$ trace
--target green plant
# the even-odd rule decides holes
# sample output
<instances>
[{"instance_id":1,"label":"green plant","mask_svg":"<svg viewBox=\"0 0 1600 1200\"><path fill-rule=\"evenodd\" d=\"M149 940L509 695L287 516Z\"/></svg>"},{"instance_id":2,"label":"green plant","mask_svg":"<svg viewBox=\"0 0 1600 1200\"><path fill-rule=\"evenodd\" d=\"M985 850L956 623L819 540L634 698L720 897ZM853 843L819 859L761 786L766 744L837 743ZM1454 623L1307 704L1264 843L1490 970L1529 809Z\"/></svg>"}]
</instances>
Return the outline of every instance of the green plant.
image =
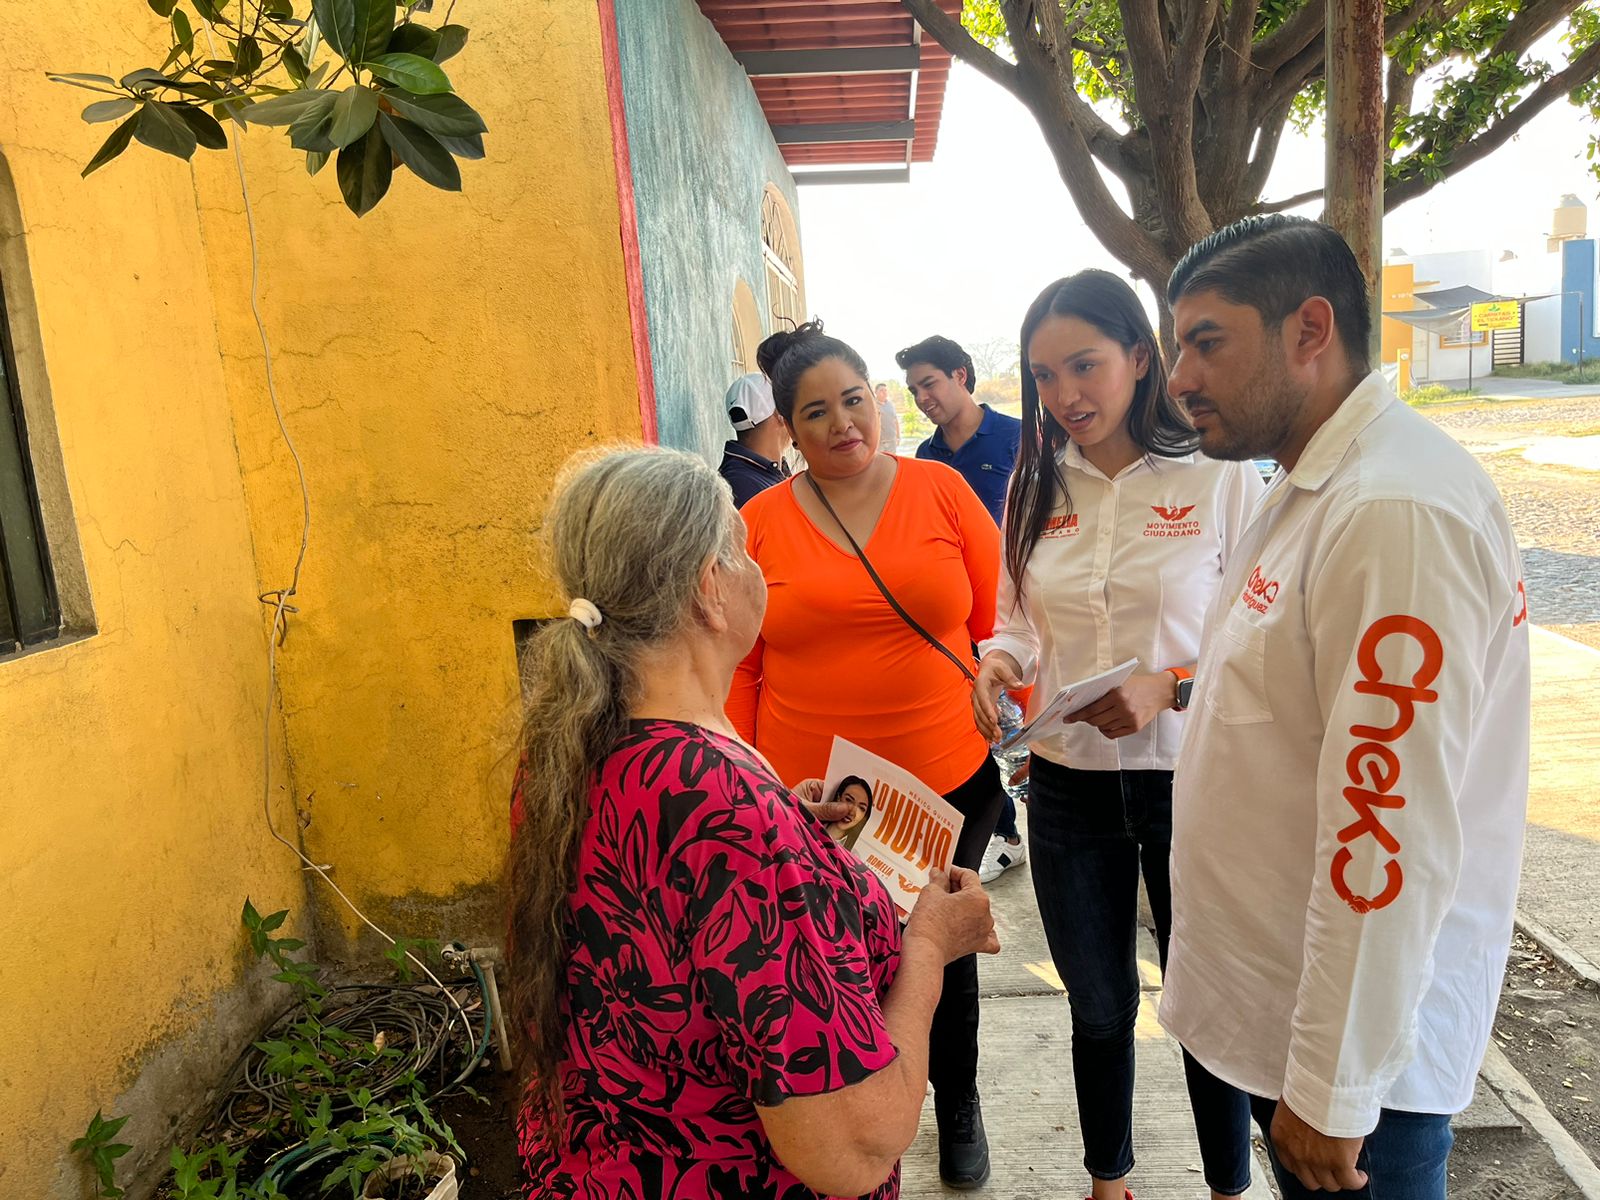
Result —
<instances>
[{"instance_id":1,"label":"green plant","mask_svg":"<svg viewBox=\"0 0 1600 1200\"><path fill-rule=\"evenodd\" d=\"M115 1161L132 1150L132 1145L112 1141L129 1119L127 1115L107 1121L98 1109L83 1135L70 1143L70 1151L85 1156L95 1169L100 1185L97 1196L112 1199L123 1196L123 1190L115 1185Z\"/></svg>"},{"instance_id":2,"label":"green plant","mask_svg":"<svg viewBox=\"0 0 1600 1200\"><path fill-rule=\"evenodd\" d=\"M440 946L433 939L414 939L402 936L396 938L393 944L385 953L385 958L393 965L400 980L409 983L414 977L411 963L413 957L426 962L438 962Z\"/></svg>"},{"instance_id":3,"label":"green plant","mask_svg":"<svg viewBox=\"0 0 1600 1200\"><path fill-rule=\"evenodd\" d=\"M1406 403L1414 407L1420 407L1472 399L1476 396L1476 392L1453 389L1440 384L1426 384L1409 389L1401 397Z\"/></svg>"},{"instance_id":4,"label":"green plant","mask_svg":"<svg viewBox=\"0 0 1600 1200\"><path fill-rule=\"evenodd\" d=\"M462 187L458 160L482 159L485 123L456 93L442 65L465 47L469 30L446 19L437 28L421 24L415 14L432 0L189 0L193 19L178 0L146 0L150 8L168 23L171 47L160 67L141 67L115 80L108 75L50 73L52 80L109 96L87 106L82 116L89 123L120 121L83 170L85 176L119 157L133 142L187 160L200 148L221 150L229 145L225 122L285 127L292 149L305 152L307 170L315 176L336 154L336 178L347 206L361 217L386 196L396 167L404 167L434 187L457 192Z\"/></svg>"},{"instance_id":5,"label":"green plant","mask_svg":"<svg viewBox=\"0 0 1600 1200\"><path fill-rule=\"evenodd\" d=\"M240 916L253 952L275 968L272 978L291 987L298 1003L294 1017L256 1045L262 1078L285 1093L286 1105L258 1121L250 1133L226 1135L171 1149L169 1185L173 1200L285 1200L281 1187L294 1175L319 1177L323 1195L348 1186L352 1200L358 1196L367 1176L392 1158L406 1156L419 1161L431 1153L463 1153L451 1129L433 1113L414 1069L403 1067L404 1052L387 1044L381 1031L374 1040L357 1036L327 1021L329 989L322 983L320 966L292 956L304 948L303 940L278 934L288 917L288 909L262 915L247 898ZM72 1143L71 1149L86 1156L98 1172L103 1198L123 1195L114 1185L114 1163L132 1148L112 1141L128 1117L106 1121L98 1111L83 1136ZM404 979L409 977L406 953L436 954L437 946L431 942L402 938L389 956ZM260 1175L253 1182L241 1181L241 1175Z\"/></svg>"}]
</instances>

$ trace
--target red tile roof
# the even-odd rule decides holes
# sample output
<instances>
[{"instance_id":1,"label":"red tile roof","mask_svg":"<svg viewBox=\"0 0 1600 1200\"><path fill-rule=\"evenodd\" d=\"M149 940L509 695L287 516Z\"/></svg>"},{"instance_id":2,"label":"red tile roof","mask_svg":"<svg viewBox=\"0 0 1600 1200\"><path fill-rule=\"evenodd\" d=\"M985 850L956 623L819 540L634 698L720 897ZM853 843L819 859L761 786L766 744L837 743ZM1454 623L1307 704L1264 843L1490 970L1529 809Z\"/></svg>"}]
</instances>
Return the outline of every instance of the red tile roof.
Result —
<instances>
[{"instance_id":1,"label":"red tile roof","mask_svg":"<svg viewBox=\"0 0 1600 1200\"><path fill-rule=\"evenodd\" d=\"M915 74L915 114L908 111L914 91L911 70L829 75L758 75L752 81L770 125L783 126L871 121L903 121L914 115L916 126L909 162L931 162L936 144L951 56L929 35L920 34L920 69ZM912 46L919 31L898 0L698 0L699 6L734 55L761 52ZM790 164L907 164L904 140L783 144L780 149ZM962 0L939 0L941 7L958 16Z\"/></svg>"}]
</instances>

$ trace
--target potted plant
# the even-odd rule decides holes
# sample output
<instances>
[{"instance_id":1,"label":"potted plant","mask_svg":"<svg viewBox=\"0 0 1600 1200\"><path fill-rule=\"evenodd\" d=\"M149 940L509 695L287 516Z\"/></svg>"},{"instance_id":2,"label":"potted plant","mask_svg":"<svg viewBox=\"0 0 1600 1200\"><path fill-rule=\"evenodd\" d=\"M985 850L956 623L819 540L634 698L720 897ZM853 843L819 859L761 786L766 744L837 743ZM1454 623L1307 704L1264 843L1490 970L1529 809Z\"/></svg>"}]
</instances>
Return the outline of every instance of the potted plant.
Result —
<instances>
[{"instance_id":1,"label":"potted plant","mask_svg":"<svg viewBox=\"0 0 1600 1200\"><path fill-rule=\"evenodd\" d=\"M368 1200L457 1200L458 1192L455 1160L447 1155L430 1151L420 1154L398 1154L388 1159L367 1176L361 1195Z\"/></svg>"}]
</instances>

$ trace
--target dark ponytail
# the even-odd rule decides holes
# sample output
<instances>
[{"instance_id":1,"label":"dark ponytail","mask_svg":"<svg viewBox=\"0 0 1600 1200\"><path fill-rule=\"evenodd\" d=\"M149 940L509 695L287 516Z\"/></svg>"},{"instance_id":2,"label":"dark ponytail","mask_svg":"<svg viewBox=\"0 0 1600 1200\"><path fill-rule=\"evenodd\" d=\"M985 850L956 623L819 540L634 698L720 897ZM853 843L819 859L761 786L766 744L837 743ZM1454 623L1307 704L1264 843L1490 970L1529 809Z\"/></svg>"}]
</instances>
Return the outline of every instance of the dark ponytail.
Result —
<instances>
[{"instance_id":1,"label":"dark ponytail","mask_svg":"<svg viewBox=\"0 0 1600 1200\"><path fill-rule=\"evenodd\" d=\"M819 318L794 329L779 331L765 339L757 349L757 366L771 381L776 409L786 422L791 422L799 379L812 367L830 358L840 359L866 380L870 376L864 358L847 343L825 334Z\"/></svg>"}]
</instances>

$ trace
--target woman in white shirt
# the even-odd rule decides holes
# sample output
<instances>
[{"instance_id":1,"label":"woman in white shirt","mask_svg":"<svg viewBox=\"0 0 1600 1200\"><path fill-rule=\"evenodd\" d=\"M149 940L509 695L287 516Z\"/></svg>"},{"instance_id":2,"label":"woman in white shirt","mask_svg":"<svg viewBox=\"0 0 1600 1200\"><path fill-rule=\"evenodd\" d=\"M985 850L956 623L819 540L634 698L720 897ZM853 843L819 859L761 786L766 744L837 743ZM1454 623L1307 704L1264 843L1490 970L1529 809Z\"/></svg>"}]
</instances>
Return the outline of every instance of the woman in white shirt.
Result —
<instances>
[{"instance_id":1,"label":"woman in white shirt","mask_svg":"<svg viewBox=\"0 0 1600 1200\"><path fill-rule=\"evenodd\" d=\"M1105 271L1089 270L1049 285L1030 307L1021 326L1023 433L1005 516L1004 553L995 636L981 645L982 661L973 703L979 729L993 741L1000 735L995 703L1000 691L1034 684L1031 717L1065 685L1134 658L1140 663L1126 685L1073 717L1073 723L1030 744L1029 860L1051 954L1070 997L1075 1084L1093 1200L1123 1200L1134 1158L1131 1132L1135 1025L1141 996L1135 945L1139 876L1143 873L1164 966L1171 921L1168 872L1172 782L1187 696L1207 607L1262 484L1252 464L1216 462L1197 455L1194 427L1166 390L1166 376L1149 320L1129 284ZM1215 1195L1237 1195L1248 1187L1248 1106L1241 1094L1219 1105L1209 1093L1197 1120L1208 1185Z\"/></svg>"}]
</instances>

